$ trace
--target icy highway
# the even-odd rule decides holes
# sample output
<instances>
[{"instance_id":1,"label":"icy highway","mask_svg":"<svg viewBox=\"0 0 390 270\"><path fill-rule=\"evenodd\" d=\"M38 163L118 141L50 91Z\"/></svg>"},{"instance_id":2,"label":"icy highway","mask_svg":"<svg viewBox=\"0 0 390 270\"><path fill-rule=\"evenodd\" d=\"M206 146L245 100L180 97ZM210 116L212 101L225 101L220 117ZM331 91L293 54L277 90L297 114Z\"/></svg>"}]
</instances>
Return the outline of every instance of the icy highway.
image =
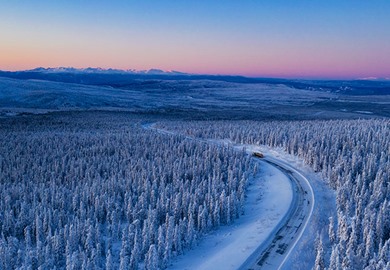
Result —
<instances>
[{"instance_id":1,"label":"icy highway","mask_svg":"<svg viewBox=\"0 0 390 270\"><path fill-rule=\"evenodd\" d=\"M260 160L268 163L283 172L290 180L293 192L293 199L289 209L286 215L274 229L268 237L244 263L239 269L241 270L274 269L283 269L284 264L288 258L304 231L312 214L314 205L314 194L309 182L299 171L288 164L282 161L270 157L266 157Z\"/></svg>"}]
</instances>

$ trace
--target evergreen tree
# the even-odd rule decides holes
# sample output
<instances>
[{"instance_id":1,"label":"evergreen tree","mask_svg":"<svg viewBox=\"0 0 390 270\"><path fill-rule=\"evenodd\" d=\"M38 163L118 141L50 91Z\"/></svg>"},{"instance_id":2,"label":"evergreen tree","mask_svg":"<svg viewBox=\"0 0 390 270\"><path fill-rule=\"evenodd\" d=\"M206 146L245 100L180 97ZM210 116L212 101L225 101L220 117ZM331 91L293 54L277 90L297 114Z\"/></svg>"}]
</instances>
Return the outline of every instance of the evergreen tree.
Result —
<instances>
[{"instance_id":1,"label":"evergreen tree","mask_svg":"<svg viewBox=\"0 0 390 270\"><path fill-rule=\"evenodd\" d=\"M160 269L158 263L158 256L157 251L155 245L151 245L148 251L145 261L145 270L156 270Z\"/></svg>"},{"instance_id":2,"label":"evergreen tree","mask_svg":"<svg viewBox=\"0 0 390 270\"><path fill-rule=\"evenodd\" d=\"M323 246L322 237L317 236L317 238L316 257L314 267L313 269L316 270L323 270L325 269L324 254L324 250Z\"/></svg>"}]
</instances>

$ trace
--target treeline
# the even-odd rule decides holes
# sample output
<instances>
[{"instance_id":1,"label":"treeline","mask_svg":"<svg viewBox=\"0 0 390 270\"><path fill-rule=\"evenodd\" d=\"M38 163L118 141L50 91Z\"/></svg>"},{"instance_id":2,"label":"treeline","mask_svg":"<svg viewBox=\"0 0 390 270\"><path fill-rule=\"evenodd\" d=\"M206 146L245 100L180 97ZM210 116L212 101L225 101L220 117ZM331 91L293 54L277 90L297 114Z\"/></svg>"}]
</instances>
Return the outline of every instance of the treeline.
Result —
<instances>
[{"instance_id":1,"label":"treeline","mask_svg":"<svg viewBox=\"0 0 390 270\"><path fill-rule=\"evenodd\" d=\"M139 119L108 114L101 116L91 113L81 117L36 117L11 120L0 120L0 269L161 269L167 266L171 258L194 246L204 233L221 225L231 223L242 214L248 176L251 166L249 158L244 154L231 149L189 140L179 136L166 135L142 129L139 124Z\"/></svg>"},{"instance_id":2,"label":"treeline","mask_svg":"<svg viewBox=\"0 0 390 270\"><path fill-rule=\"evenodd\" d=\"M235 142L244 144L267 145L273 147L281 147L289 153L300 157L316 171L321 172L324 178L337 193L337 212L334 217L330 217L329 227L326 231L316 242L316 259L314 263L314 269L390 269L390 183L389 179L390 169L390 120L334 120L330 121L254 122L250 121L230 122L196 122L188 123L168 122L160 125L164 128L195 137L219 139L229 139Z\"/></svg>"}]
</instances>

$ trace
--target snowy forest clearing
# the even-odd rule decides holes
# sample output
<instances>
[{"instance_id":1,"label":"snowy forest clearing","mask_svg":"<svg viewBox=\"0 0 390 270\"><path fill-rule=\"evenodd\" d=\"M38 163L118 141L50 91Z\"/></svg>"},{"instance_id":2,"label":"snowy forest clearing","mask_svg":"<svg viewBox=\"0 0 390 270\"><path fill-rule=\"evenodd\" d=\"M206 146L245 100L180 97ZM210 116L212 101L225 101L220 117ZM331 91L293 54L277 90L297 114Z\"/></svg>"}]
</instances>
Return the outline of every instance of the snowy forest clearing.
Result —
<instances>
[{"instance_id":1,"label":"snowy forest clearing","mask_svg":"<svg viewBox=\"0 0 390 270\"><path fill-rule=\"evenodd\" d=\"M191 250L174 260L172 264L168 269L238 269L253 252L264 242L288 211L293 196L290 181L282 172L271 165L261 161L257 161L261 164L261 172L256 178L252 179L247 191L247 196L244 208L245 214L232 225L223 227L211 233L204 238L195 249Z\"/></svg>"}]
</instances>

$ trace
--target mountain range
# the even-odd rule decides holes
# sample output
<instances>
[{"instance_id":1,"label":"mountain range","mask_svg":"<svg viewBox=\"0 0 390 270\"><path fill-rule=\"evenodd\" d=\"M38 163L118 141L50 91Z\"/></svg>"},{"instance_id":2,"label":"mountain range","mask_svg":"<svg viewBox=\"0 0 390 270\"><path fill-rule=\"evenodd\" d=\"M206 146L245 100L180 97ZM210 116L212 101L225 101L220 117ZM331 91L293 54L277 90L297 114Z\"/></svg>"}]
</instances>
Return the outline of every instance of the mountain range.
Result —
<instances>
[{"instance_id":1,"label":"mountain range","mask_svg":"<svg viewBox=\"0 0 390 270\"><path fill-rule=\"evenodd\" d=\"M19 72L29 72L52 73L83 73L118 74L132 74L155 75L190 75L190 74L172 70L173 71L166 71L159 69L140 70L132 69L122 70L124 69L116 69L110 68L106 69L98 67L96 68L91 67L85 68L63 67L46 68L42 67L38 67L30 70L24 70Z\"/></svg>"}]
</instances>

